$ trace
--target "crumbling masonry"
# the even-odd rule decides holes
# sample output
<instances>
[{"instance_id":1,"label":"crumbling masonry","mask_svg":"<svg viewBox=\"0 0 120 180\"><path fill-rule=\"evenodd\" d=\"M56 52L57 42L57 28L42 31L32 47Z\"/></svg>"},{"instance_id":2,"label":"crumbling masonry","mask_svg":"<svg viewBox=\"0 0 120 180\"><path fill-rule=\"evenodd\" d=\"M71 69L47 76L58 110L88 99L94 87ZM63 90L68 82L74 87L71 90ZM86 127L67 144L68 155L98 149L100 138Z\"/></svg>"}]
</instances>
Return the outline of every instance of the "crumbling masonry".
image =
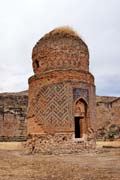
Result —
<instances>
[{"instance_id":1,"label":"crumbling masonry","mask_svg":"<svg viewBox=\"0 0 120 180\"><path fill-rule=\"evenodd\" d=\"M29 96L28 109L27 122L28 120L27 130L28 134L39 138L39 142L44 149L44 144L46 144L45 147L53 147L53 143L56 147L68 144L67 147L72 146L75 148L79 142L79 144L84 144L88 139L89 134L92 134L92 138L94 139L95 125L96 121L95 100L95 90L94 79L93 75L89 71L89 53L87 45L83 41L72 29L68 28L57 28L49 33L39 40L33 49L32 55L32 59L34 74L33 76L29 78Z\"/></svg>"}]
</instances>

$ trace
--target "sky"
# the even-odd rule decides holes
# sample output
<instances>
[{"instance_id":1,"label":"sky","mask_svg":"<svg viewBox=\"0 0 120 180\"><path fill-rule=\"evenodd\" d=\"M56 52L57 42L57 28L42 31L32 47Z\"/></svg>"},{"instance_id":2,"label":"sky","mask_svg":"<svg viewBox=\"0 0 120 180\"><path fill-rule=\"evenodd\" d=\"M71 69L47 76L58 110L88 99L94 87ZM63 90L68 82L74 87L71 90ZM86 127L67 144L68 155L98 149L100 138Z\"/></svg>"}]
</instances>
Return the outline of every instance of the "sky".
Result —
<instances>
[{"instance_id":1,"label":"sky","mask_svg":"<svg viewBox=\"0 0 120 180\"><path fill-rule=\"evenodd\" d=\"M17 92L22 91L28 89L28 78L33 75L31 55L32 53L32 49L38 40L45 34L57 27L62 26L69 26L73 28L82 38L87 44L89 48L90 54L90 71L95 77L96 93L97 95L112 96L120 96L120 9L120 0L4 0L0 0L0 92Z\"/></svg>"}]
</instances>

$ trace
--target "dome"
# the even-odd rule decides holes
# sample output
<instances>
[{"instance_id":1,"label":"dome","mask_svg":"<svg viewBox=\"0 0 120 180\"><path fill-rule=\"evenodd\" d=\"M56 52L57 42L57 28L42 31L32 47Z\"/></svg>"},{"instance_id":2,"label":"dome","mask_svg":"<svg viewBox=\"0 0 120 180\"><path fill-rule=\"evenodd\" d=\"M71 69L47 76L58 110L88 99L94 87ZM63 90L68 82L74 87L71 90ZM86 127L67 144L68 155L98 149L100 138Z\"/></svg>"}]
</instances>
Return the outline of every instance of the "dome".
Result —
<instances>
[{"instance_id":1,"label":"dome","mask_svg":"<svg viewBox=\"0 0 120 180\"><path fill-rule=\"evenodd\" d=\"M35 74L39 74L45 72L53 70L63 70L72 69L77 70L88 71L89 69L89 53L88 48L84 41L80 38L78 34L70 28L68 27L59 27L61 28L57 28L50 32L44 35L37 43L33 49L32 55L33 65L33 69L35 73Z\"/></svg>"}]
</instances>

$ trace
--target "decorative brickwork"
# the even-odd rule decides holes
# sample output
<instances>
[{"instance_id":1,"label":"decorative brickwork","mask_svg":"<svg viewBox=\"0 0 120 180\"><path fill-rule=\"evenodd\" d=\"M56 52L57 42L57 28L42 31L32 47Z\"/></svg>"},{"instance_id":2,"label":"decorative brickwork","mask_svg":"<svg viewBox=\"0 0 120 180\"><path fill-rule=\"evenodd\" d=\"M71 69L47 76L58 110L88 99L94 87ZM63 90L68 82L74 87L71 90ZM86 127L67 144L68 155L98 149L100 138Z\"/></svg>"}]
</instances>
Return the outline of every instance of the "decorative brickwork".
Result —
<instances>
[{"instance_id":1,"label":"decorative brickwork","mask_svg":"<svg viewBox=\"0 0 120 180\"><path fill-rule=\"evenodd\" d=\"M27 108L28 96L27 91L25 92L6 94L0 94L0 141L21 141L26 139L27 138L26 129L26 118ZM96 107L97 111L96 116L96 122L97 138L101 140L104 140L106 131L109 131L111 127L112 129L113 127L116 132L114 139L119 138L120 138L120 132L119 134L120 126L120 98L116 97L103 97L97 96L96 99ZM72 102L74 106L74 102L70 94L74 89L74 87L70 89L69 88L67 84L67 93L69 94L69 99L70 107ZM83 83L75 85L76 84L68 82L73 86L77 86L76 87L75 89L79 89L78 87L82 88L83 86L83 90L88 88L88 85ZM54 137L58 137L58 135L60 135L61 138L55 138L59 141L62 141L62 138L65 139L69 140L68 139L69 134L68 133L64 134L65 133L61 134L58 134ZM73 124L73 131L74 129L73 119L72 113L74 113L72 108L69 115L70 116L69 121L71 127ZM81 94L77 93L78 95L75 100L75 102L78 102L78 100L81 96ZM45 135L44 139L47 139L46 135ZM70 133L70 137L72 138L73 137ZM69 89L70 90L70 92L68 93ZM33 106L34 108L34 104L32 104ZM52 135L49 137L53 137ZM34 114L33 111L32 114Z\"/></svg>"},{"instance_id":2,"label":"decorative brickwork","mask_svg":"<svg viewBox=\"0 0 120 180\"><path fill-rule=\"evenodd\" d=\"M72 35L74 36L68 36L68 33L64 33L63 31L63 34L57 34L59 33L51 34L47 37L46 36L39 41L36 45L33 50L32 56L33 62L33 68L35 72L35 73L39 74L44 71L54 70L59 69L72 69L88 71L89 65L89 54L87 46L79 37Z\"/></svg>"},{"instance_id":3,"label":"decorative brickwork","mask_svg":"<svg viewBox=\"0 0 120 180\"><path fill-rule=\"evenodd\" d=\"M28 134L40 136L42 135L48 137L48 136L53 137L51 141L54 141L54 136L59 133L58 137L62 137L64 138L61 134L68 133L70 138L73 142L77 140L85 142L86 141L87 133L89 133L89 129L94 134L96 116L95 111L95 92L94 79L93 75L89 71L89 54L87 45L83 41L75 32L70 29L59 28L52 31L39 40L33 49L32 57L33 63L33 68L35 75L29 79L29 91L28 118ZM78 105L79 113L75 111Z\"/></svg>"},{"instance_id":4,"label":"decorative brickwork","mask_svg":"<svg viewBox=\"0 0 120 180\"><path fill-rule=\"evenodd\" d=\"M89 97L89 93L88 89L74 88L73 91L73 98L75 102L79 97L83 97L86 101L88 104Z\"/></svg>"},{"instance_id":5,"label":"decorative brickwork","mask_svg":"<svg viewBox=\"0 0 120 180\"><path fill-rule=\"evenodd\" d=\"M96 122L96 100L94 80L94 76L89 71L89 53L87 45L83 41L74 31L68 28L57 28L40 39L33 49L32 56L32 60L34 75L29 78L29 96L18 96L16 94L8 96L6 94L0 95L0 140L12 140L19 141L26 139L26 110L28 97L29 97L27 116L27 133L31 139L35 135L38 139L39 145L42 146L42 151L46 151L49 147L66 148L74 149L83 147L89 140L91 144L95 144L95 134L98 129L98 137L103 133L104 127L117 128L119 134L120 114L120 98L114 98L109 102L97 102L97 123ZM98 128L96 130L96 123Z\"/></svg>"},{"instance_id":6,"label":"decorative brickwork","mask_svg":"<svg viewBox=\"0 0 120 180\"><path fill-rule=\"evenodd\" d=\"M62 131L63 131L64 128L68 123L69 117L69 100L67 97L68 95L67 88L64 84L60 83L55 85L50 86L46 86L42 87L37 95L36 102L37 106L34 107L34 112L36 115L36 122L43 127L47 132L47 128L49 127L53 128L57 128ZM63 129L61 129L62 127Z\"/></svg>"}]
</instances>

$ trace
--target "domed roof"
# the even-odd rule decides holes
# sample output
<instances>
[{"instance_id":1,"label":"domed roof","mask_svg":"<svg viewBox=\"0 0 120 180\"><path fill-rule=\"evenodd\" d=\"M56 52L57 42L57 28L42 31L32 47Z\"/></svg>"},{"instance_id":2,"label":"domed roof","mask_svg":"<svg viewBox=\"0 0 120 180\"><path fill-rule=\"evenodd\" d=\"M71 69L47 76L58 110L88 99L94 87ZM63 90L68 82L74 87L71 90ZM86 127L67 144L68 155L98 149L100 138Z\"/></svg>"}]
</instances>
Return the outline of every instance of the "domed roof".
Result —
<instances>
[{"instance_id":1,"label":"domed roof","mask_svg":"<svg viewBox=\"0 0 120 180\"><path fill-rule=\"evenodd\" d=\"M66 69L64 70L70 69L88 71L89 69L89 54L87 45L84 42L75 31L68 27L59 27L61 28L57 28L50 32L44 35L37 43L33 49L32 55L33 65L34 72L37 74L48 71L53 70Z\"/></svg>"}]
</instances>

